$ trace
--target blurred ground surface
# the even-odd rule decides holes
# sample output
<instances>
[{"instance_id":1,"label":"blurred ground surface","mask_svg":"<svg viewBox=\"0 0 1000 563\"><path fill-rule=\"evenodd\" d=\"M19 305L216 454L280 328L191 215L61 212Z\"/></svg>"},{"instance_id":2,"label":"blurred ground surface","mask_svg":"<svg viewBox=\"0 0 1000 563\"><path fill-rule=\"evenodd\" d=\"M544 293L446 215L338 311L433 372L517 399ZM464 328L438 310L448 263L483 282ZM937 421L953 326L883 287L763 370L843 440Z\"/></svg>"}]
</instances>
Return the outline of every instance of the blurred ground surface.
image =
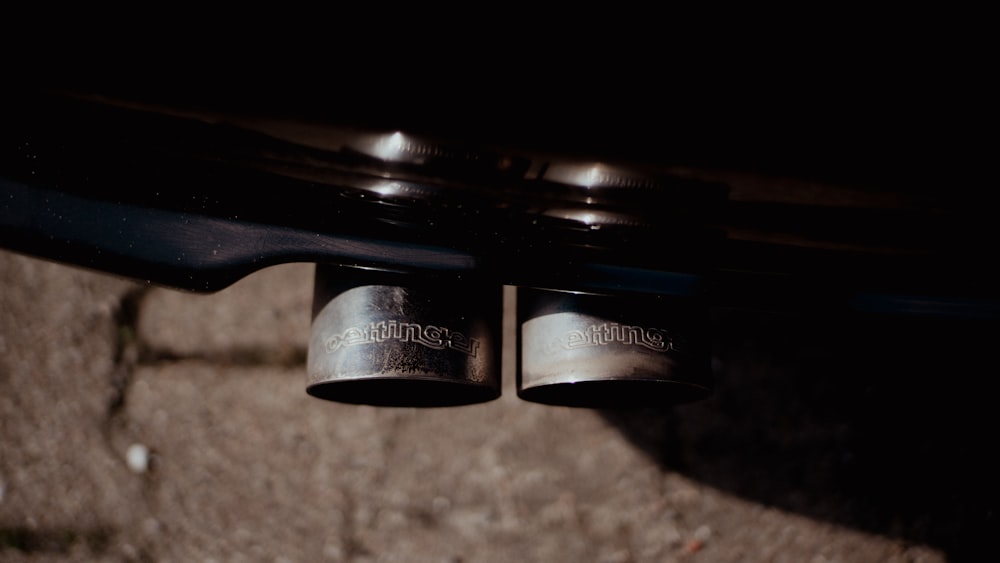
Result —
<instances>
[{"instance_id":1,"label":"blurred ground surface","mask_svg":"<svg viewBox=\"0 0 1000 563\"><path fill-rule=\"evenodd\" d=\"M898 381L872 385L869 371L815 343L843 339L833 350L862 347L881 327L860 327L861 336L793 319L720 312L719 389L711 400L666 411L604 412L535 405L516 399L510 361L506 362L503 398L489 404L443 409L374 408L321 401L305 395L304 361L311 303L312 265L295 264L265 269L214 295L190 294L0 252L0 560L7 561L566 561L935 562L975 558L978 542L994 532L994 489L982 489L994 470L977 452L995 447L989 420L925 407L942 387L899 392ZM941 334L918 333L926 348L962 344ZM902 347L913 341L904 333L885 345ZM899 368L874 360L871 371ZM917 359L900 367L910 370L927 364ZM961 369L981 368L976 359Z\"/></svg>"}]
</instances>

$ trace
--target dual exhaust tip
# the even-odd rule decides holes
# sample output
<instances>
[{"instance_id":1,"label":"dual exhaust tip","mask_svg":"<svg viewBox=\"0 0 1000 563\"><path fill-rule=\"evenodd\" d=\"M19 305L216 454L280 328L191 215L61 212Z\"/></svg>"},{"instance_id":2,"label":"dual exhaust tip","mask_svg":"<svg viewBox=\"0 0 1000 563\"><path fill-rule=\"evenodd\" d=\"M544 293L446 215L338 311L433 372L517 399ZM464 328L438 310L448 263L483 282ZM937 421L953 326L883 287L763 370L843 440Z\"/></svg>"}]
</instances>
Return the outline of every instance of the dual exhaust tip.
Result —
<instances>
[{"instance_id":1,"label":"dual exhaust tip","mask_svg":"<svg viewBox=\"0 0 1000 563\"><path fill-rule=\"evenodd\" d=\"M503 294L501 285L465 279L423 277L415 284L413 275L357 271L346 277L342 269L319 265L316 274L312 330L307 358L307 392L314 397L340 402L384 406L432 407L474 404L494 400L501 395L501 346ZM692 295L614 296L519 287L517 297L517 394L522 400L553 405L599 408L670 405L704 398L711 390L710 356L705 333L705 313Z\"/></svg>"}]
</instances>

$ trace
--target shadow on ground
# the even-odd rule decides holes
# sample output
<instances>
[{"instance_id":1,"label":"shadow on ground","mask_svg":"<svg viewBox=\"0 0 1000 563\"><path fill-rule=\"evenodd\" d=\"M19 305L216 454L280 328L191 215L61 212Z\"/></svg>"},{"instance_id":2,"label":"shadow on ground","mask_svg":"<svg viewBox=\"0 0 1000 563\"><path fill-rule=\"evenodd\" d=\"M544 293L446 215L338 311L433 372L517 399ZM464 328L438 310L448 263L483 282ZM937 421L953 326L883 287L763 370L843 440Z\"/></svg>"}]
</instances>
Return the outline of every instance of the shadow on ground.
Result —
<instances>
[{"instance_id":1,"label":"shadow on ground","mask_svg":"<svg viewBox=\"0 0 1000 563\"><path fill-rule=\"evenodd\" d=\"M862 530L941 548L954 561L980 559L998 531L1000 463L994 460L1000 417L992 390L996 373L991 360L999 334L997 323L907 317L772 315L727 311L714 315L717 389L709 400L665 410L607 411L603 414L634 443L661 464L707 484L755 501Z\"/></svg>"}]
</instances>

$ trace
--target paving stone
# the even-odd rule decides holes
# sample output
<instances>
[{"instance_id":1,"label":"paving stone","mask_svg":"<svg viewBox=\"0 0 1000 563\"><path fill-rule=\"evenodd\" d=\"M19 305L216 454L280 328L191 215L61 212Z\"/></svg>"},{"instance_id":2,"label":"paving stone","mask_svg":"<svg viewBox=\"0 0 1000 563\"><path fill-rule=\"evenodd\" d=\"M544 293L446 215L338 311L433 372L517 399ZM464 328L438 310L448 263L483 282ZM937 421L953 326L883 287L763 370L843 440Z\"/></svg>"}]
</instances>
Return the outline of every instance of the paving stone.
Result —
<instances>
[{"instance_id":1,"label":"paving stone","mask_svg":"<svg viewBox=\"0 0 1000 563\"><path fill-rule=\"evenodd\" d=\"M116 316L123 296L141 286L129 281L7 253L0 253L0 491L0 533L13 542L69 546L74 535L103 535L133 519L133 501L138 497L140 484L125 466L124 451L114 450L108 439L109 410L115 398L116 356L119 338Z\"/></svg>"},{"instance_id":2,"label":"paving stone","mask_svg":"<svg viewBox=\"0 0 1000 563\"><path fill-rule=\"evenodd\" d=\"M768 554L827 554L830 560L854 561L853 553L884 559L906 551L935 562L933 550L916 551L898 544L743 501L660 469L653 461L629 446L603 418L592 411L528 405L508 396L490 404L444 409L386 409L325 402L303 395L291 369L222 367L198 360L139 369L131 389L127 410L133 441L147 445L153 456L146 492L152 520L125 532L133 540L152 530L141 550L161 560L219 557L254 560L290 560L427 561L456 560L479 561L671 561L698 550L707 560L729 560L734 553L755 561L762 536L769 537Z\"/></svg>"},{"instance_id":3,"label":"paving stone","mask_svg":"<svg viewBox=\"0 0 1000 563\"><path fill-rule=\"evenodd\" d=\"M945 555L934 549L844 527L729 494L672 469L650 444L664 444L677 418L630 416L525 403L514 396L512 364L505 365L504 397L487 404L439 409L376 408L321 401L304 393L304 364L287 360L306 343L311 277L300 264L261 272L220 293L207 296L143 286L115 278L0 253L0 559L7 561L103 560L388 561L945 561ZM722 430L710 424L715 404L677 412L703 430L684 432L704 442ZM234 361L232 350L286 349ZM134 319L119 312L135 303Z\"/></svg>"},{"instance_id":4,"label":"paving stone","mask_svg":"<svg viewBox=\"0 0 1000 563\"><path fill-rule=\"evenodd\" d=\"M306 396L295 373L277 368L232 368L196 361L183 361L160 367L143 367L136 374L126 409L132 442L144 444L151 452L147 492L157 536L165 534L174 539L169 545L152 538L146 548L159 559L180 560L213 554L254 560L284 556L297 560L314 560L327 551L348 551L344 541L354 497L374 488L385 465L384 450L388 437L378 423L394 413L369 407L327 403Z\"/></svg>"},{"instance_id":5,"label":"paving stone","mask_svg":"<svg viewBox=\"0 0 1000 563\"><path fill-rule=\"evenodd\" d=\"M212 355L222 355L233 361L248 362L267 360L296 361L295 353L304 349L308 342L311 314L314 265L295 263L272 266L253 273L225 289L211 294L194 293L167 288L156 288L145 297L138 325L139 336L144 345L160 352L182 357ZM275 359L274 354L291 354Z\"/></svg>"}]
</instances>

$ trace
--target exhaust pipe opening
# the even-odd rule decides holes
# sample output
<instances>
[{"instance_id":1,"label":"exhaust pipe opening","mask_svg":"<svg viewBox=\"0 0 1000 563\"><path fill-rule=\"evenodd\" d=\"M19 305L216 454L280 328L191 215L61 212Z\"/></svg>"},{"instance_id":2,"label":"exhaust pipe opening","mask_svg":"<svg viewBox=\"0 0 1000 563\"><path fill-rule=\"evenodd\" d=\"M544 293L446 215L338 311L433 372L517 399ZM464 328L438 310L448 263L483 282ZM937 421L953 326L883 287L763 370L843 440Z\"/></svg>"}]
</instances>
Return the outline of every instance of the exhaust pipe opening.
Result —
<instances>
[{"instance_id":1,"label":"exhaust pipe opening","mask_svg":"<svg viewBox=\"0 0 1000 563\"><path fill-rule=\"evenodd\" d=\"M463 277L417 275L317 265L314 294L313 322L307 362L307 392L314 397L333 401L380 406L430 407L463 405L489 401L500 397L500 334L502 306L502 286L473 280L467 274Z\"/></svg>"},{"instance_id":2,"label":"exhaust pipe opening","mask_svg":"<svg viewBox=\"0 0 1000 563\"><path fill-rule=\"evenodd\" d=\"M698 298L683 295L630 296L593 294L519 287L518 298L519 352L517 390L519 397L527 401L563 406L603 408L658 407L688 402L704 398L711 393L711 358L706 331L707 315Z\"/></svg>"}]
</instances>

